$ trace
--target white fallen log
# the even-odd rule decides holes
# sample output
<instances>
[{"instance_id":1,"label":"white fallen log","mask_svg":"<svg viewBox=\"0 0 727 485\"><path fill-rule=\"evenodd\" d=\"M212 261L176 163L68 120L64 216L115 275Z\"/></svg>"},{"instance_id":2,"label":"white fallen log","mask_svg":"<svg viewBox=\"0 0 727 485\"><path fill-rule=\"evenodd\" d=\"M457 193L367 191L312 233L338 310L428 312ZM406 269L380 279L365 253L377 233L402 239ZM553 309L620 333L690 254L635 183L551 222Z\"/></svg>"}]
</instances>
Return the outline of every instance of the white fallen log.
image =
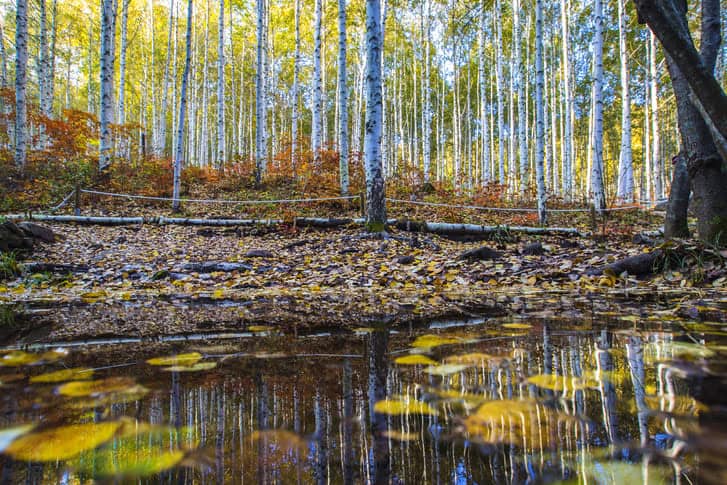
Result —
<instances>
[{"instance_id":1,"label":"white fallen log","mask_svg":"<svg viewBox=\"0 0 727 485\"><path fill-rule=\"evenodd\" d=\"M29 220L66 223L107 225L133 225L148 224L202 226L235 226L276 225L286 223L281 219L213 219L175 218L162 216L140 217L80 216L33 214L27 215L17 214L3 216L9 220ZM411 232L422 232L449 235L477 235L513 232L537 235L559 234L585 237L589 234L580 232L577 228L555 227L499 226L408 221L389 219L386 224L400 230ZM365 220L361 218L295 218L294 225L301 227L315 227L328 228L341 227L353 224L360 225L364 224Z\"/></svg>"}]
</instances>

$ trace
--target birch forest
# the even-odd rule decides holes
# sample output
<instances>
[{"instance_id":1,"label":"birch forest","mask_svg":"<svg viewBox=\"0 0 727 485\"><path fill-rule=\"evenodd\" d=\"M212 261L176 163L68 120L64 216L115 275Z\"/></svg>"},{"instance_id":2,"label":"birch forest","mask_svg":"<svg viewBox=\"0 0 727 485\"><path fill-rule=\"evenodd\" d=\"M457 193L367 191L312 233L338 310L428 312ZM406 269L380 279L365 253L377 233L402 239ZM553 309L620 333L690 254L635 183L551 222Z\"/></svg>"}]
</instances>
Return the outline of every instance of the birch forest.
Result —
<instances>
[{"instance_id":1,"label":"birch forest","mask_svg":"<svg viewBox=\"0 0 727 485\"><path fill-rule=\"evenodd\" d=\"M99 133L90 135L84 155L99 149L99 168L148 156L174 160L176 166L223 170L254 161L259 182L272 171L296 173L325 150L340 153L340 193L349 194L349 165L363 161L367 99L367 2L320 0L284 2L273 0L250 1L116 0L103 2L34 0L2 4L2 87L16 86L17 104L5 99L6 112L18 104L16 127L7 121L2 144L16 147L15 162L22 165L30 152L51 149L55 141L45 134L44 119L68 120L71 112L83 112L99 123ZM615 202L662 201L668 193L673 172L671 159L680 151L676 103L663 50L648 27L639 23L634 3L623 0L610 2L503 0L481 1L380 1L382 102L381 157L383 179L414 184L437 183L466 194L497 185L502 200L589 200L600 209ZM717 78L723 83L727 50L721 48L716 59Z\"/></svg>"}]
</instances>

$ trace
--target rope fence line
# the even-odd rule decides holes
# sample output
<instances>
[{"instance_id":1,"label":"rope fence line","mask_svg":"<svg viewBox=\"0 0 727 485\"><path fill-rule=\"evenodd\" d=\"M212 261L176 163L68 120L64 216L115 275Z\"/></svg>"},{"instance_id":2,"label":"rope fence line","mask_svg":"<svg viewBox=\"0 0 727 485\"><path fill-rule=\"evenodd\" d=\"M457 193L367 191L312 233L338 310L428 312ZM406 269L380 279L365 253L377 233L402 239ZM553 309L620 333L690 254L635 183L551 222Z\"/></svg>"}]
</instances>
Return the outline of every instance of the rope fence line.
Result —
<instances>
[{"instance_id":1,"label":"rope fence line","mask_svg":"<svg viewBox=\"0 0 727 485\"><path fill-rule=\"evenodd\" d=\"M487 211L514 212L538 213L538 209L534 208L516 208L490 207L466 205L462 205L424 202L398 199L387 199L388 202L413 205L423 206L478 210ZM546 212L553 213L564 213L587 212L591 212L592 208L576 208L572 209L546 209ZM604 209L604 212L608 212L626 210L640 209L640 206L626 206L622 207L616 207Z\"/></svg>"},{"instance_id":2,"label":"rope fence line","mask_svg":"<svg viewBox=\"0 0 727 485\"><path fill-rule=\"evenodd\" d=\"M296 199L264 200L243 200L211 199L191 199L159 197L115 193L81 189L82 193L120 198L148 200L187 203L194 203L211 204L218 203L223 204L246 205L259 205L281 203L301 203L359 199L361 196L352 196L330 197L318 198Z\"/></svg>"},{"instance_id":3,"label":"rope fence line","mask_svg":"<svg viewBox=\"0 0 727 485\"><path fill-rule=\"evenodd\" d=\"M217 199L192 199L149 196L101 191L77 188L70 192L62 202L47 212L52 213L66 205L75 194L78 203L78 196L82 193L86 194L134 200L144 200L170 202L210 204L253 205L323 202L342 200L363 200L362 195L312 198L263 200L239 200ZM402 199L386 198L387 202L398 204L433 207L499 212L538 213L538 208L527 208L489 207L472 205L452 204L406 200ZM549 213L585 213L592 212L593 208L568 208L564 209L545 209ZM607 208L602 212L612 212L639 209L644 207L637 205ZM652 201L649 203L658 203L664 201Z\"/></svg>"}]
</instances>

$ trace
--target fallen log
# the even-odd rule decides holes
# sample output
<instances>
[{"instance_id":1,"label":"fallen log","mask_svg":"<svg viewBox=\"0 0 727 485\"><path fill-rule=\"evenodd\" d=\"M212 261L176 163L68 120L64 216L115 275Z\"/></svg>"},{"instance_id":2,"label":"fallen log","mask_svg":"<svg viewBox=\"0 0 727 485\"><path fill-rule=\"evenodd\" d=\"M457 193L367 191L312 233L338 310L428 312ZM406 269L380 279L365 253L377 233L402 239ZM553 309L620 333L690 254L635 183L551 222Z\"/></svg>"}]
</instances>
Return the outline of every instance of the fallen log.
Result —
<instances>
[{"instance_id":1,"label":"fallen log","mask_svg":"<svg viewBox=\"0 0 727 485\"><path fill-rule=\"evenodd\" d=\"M629 257L616 261L601 268L595 268L586 273L590 275L600 275L606 273L611 273L617 275L627 273L632 276L643 276L653 274L658 268L659 262L664 255L663 251L659 249L654 251Z\"/></svg>"},{"instance_id":2,"label":"fallen log","mask_svg":"<svg viewBox=\"0 0 727 485\"><path fill-rule=\"evenodd\" d=\"M56 263L29 262L31 263L24 263L22 266L25 272L30 273L56 273L60 274L75 273L83 273L89 271L90 267L86 265L62 264Z\"/></svg>"},{"instance_id":3,"label":"fallen log","mask_svg":"<svg viewBox=\"0 0 727 485\"><path fill-rule=\"evenodd\" d=\"M141 217L83 216L34 214L26 215L13 214L4 216L7 220L31 220L66 223L109 225L133 225L150 224L173 225L210 226L244 226L285 224L286 220L278 219L214 219L174 218L161 216ZM584 237L588 235L575 228L555 227L500 226L408 221L389 219L386 226L409 232L431 233L443 235L466 235L503 234L515 232L533 235L566 235ZM296 218L293 223L299 227L313 227L330 228L341 227L353 224L360 225L365 224L365 219L357 218L353 219L319 218Z\"/></svg>"},{"instance_id":4,"label":"fallen log","mask_svg":"<svg viewBox=\"0 0 727 485\"><path fill-rule=\"evenodd\" d=\"M555 234L579 236L586 236L575 228L551 227L504 226L490 226L470 224L437 223L400 220L396 222L395 227L400 230L412 232L425 232L449 235L463 235L494 234L512 232L517 232L534 235L551 235Z\"/></svg>"}]
</instances>

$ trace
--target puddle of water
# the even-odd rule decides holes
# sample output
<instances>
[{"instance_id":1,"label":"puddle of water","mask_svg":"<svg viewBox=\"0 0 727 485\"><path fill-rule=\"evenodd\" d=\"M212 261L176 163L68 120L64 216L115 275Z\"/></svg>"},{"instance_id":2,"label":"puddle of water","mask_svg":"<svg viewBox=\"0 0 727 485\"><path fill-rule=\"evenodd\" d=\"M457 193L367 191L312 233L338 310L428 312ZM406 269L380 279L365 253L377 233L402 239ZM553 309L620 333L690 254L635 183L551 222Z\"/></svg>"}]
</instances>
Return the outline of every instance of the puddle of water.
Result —
<instances>
[{"instance_id":1,"label":"puddle of water","mask_svg":"<svg viewBox=\"0 0 727 485\"><path fill-rule=\"evenodd\" d=\"M395 332L367 329L348 336L336 335L300 339L263 333L253 338L37 348L32 351L6 349L0 357L1 404L0 445L3 483L71 483L100 479L235 483L582 483L725 483L727 472L727 339L724 324L630 323L628 329L611 321L590 325L539 320L474 321L465 324L437 324L435 328Z\"/></svg>"}]
</instances>

